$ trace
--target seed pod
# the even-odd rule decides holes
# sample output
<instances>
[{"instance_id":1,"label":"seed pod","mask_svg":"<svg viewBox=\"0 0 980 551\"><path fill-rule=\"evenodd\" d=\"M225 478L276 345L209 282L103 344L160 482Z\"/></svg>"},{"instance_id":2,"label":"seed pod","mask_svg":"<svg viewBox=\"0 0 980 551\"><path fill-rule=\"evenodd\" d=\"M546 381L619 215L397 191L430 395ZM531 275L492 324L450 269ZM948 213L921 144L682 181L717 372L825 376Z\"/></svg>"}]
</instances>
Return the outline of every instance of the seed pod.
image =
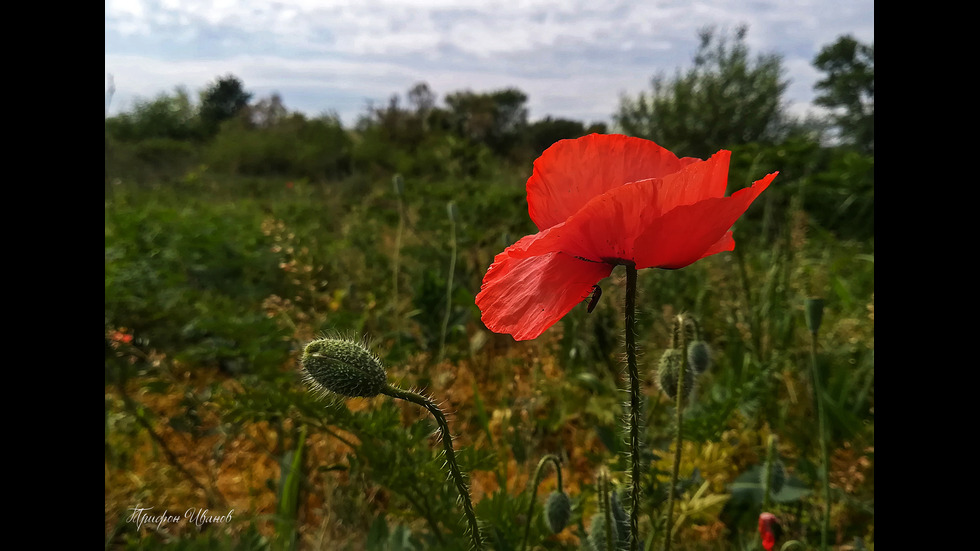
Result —
<instances>
[{"instance_id":1,"label":"seed pod","mask_svg":"<svg viewBox=\"0 0 980 551\"><path fill-rule=\"evenodd\" d=\"M342 339L319 339L311 342L305 347L301 360L306 380L315 391L326 391L348 397L369 397L378 395L387 385L386 374L380 360L361 343Z\"/></svg>"}]
</instances>

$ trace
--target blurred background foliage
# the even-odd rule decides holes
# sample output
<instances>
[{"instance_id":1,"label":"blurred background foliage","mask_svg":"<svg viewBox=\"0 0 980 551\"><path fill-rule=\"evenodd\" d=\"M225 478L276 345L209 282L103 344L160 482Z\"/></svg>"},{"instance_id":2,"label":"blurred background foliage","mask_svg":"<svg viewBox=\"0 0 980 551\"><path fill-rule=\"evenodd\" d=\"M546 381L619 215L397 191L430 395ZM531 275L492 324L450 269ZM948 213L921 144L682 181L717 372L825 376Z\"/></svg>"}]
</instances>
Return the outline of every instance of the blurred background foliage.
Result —
<instances>
[{"instance_id":1,"label":"blurred background foliage","mask_svg":"<svg viewBox=\"0 0 980 551\"><path fill-rule=\"evenodd\" d=\"M778 56L750 56L742 29L727 37L708 29L690 70L654 77L651 92L623 98L613 125L552 118L528 121L526 94L514 88L484 92L459 90L440 98L423 82L367 112L349 129L330 113L315 117L289 111L278 95L256 99L234 75L220 76L194 100L180 88L105 120L105 533L107 549L464 549L466 542L453 488L444 474L430 419L417 409L381 399L319 400L308 394L297 376L296 355L307 340L325 334L364 335L387 364L392 382L426 391L449 410L463 468L469 470L478 513L494 550L519 549L530 492L526 481L541 455L561 456L574 509L571 526L556 536L535 518L530 539L539 549L579 549L595 503L595 472L602 464L623 473L621 368L622 274L615 270L594 313L578 308L536 341L518 343L485 330L473 300L494 254L535 229L528 218L524 187L533 159L557 140L613 130L653 139L682 156L706 156L723 147L733 151L729 193L774 170L781 175L735 227L738 248L678 271L647 271L640 276L639 342L647 378L644 534L654 535L667 493L671 408L653 384L656 359L667 345L672 316L684 310L702 318L714 363L686 415L680 534L681 549L754 549L759 508L758 473L769 435L776 435L793 484L774 501L789 534L812 544L819 539L818 456L808 378L809 342L802 315L803 299L822 296L828 304L819 354L831 432L834 542L874 544L874 235L873 48L845 36L824 48L813 63L825 75L816 88L827 116L800 121L787 114L781 95L786 86ZM126 520L137 506L181 511L193 507L235 516L229 524L137 526ZM539 498L554 488L553 476L538 493Z\"/></svg>"}]
</instances>

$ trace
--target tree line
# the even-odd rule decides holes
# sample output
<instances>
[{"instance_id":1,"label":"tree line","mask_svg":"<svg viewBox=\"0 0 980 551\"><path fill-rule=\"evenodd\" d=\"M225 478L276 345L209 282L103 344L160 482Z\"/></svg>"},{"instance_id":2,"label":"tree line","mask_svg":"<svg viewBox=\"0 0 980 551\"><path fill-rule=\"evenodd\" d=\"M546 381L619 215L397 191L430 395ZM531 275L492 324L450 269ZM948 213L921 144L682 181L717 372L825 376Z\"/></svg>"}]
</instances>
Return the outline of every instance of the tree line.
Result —
<instances>
[{"instance_id":1,"label":"tree line","mask_svg":"<svg viewBox=\"0 0 980 551\"><path fill-rule=\"evenodd\" d=\"M604 123L548 117L530 122L527 107L528 96L516 87L487 91L458 90L441 98L423 81L414 85L403 95L395 94L384 104L370 106L349 129L333 113L312 117L287 109L278 93L256 100L236 75L220 76L200 92L197 102L185 88L136 103L131 110L106 119L106 178L177 179L200 165L215 173L237 176L304 178L314 181L327 181L357 175L402 174L408 177L440 178L473 176L504 164L524 167L555 141L596 132L614 131L651 139L682 155L705 157L722 148L757 152L757 158L773 157L775 147L808 157L799 170L812 172L861 160L861 183L843 181L842 186L859 186L870 199L873 233L874 46L845 35L821 49L812 64L824 75L816 84L816 104L826 108L826 116L801 120L788 115L783 93L788 85L779 55L752 55L746 43L747 28L741 26L730 35L709 27L700 31L700 44L689 69L653 76L650 90L622 97L610 128Z\"/></svg>"}]
</instances>

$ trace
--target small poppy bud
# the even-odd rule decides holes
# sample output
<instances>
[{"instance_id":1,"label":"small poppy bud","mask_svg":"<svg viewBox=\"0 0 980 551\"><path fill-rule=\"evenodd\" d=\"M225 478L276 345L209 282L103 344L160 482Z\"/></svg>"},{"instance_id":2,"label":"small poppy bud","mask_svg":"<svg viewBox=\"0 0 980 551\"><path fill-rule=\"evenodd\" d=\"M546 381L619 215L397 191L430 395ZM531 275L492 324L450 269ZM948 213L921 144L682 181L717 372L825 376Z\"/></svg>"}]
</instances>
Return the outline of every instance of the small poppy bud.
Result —
<instances>
[{"instance_id":1,"label":"small poppy bud","mask_svg":"<svg viewBox=\"0 0 980 551\"><path fill-rule=\"evenodd\" d=\"M816 334L819 330L822 321L824 304L824 300L819 298L810 298L805 301L805 317L808 330L813 334Z\"/></svg>"},{"instance_id":2,"label":"small poppy bud","mask_svg":"<svg viewBox=\"0 0 980 551\"><path fill-rule=\"evenodd\" d=\"M571 516L571 502L569 496L563 492L554 491L550 494L546 502L545 509L547 523L551 531L556 534L560 532L566 527Z\"/></svg>"},{"instance_id":3,"label":"small poppy bud","mask_svg":"<svg viewBox=\"0 0 980 551\"><path fill-rule=\"evenodd\" d=\"M682 353L679 349L672 348L665 351L660 360L658 371L658 381L662 391L672 399L676 399L677 395L678 377L680 372L684 370L683 391L683 398L687 398L690 394L693 386L693 372L689 369L684 369Z\"/></svg>"},{"instance_id":4,"label":"small poppy bud","mask_svg":"<svg viewBox=\"0 0 980 551\"><path fill-rule=\"evenodd\" d=\"M395 174L392 179L393 188L396 195L401 196L404 192L404 178L399 174Z\"/></svg>"},{"instance_id":5,"label":"small poppy bud","mask_svg":"<svg viewBox=\"0 0 980 551\"><path fill-rule=\"evenodd\" d=\"M606 519L604 514L600 512L591 518L588 536L588 540L594 550L599 551L607 551L607 545ZM618 551L628 549L628 538L623 538L614 526L612 536L613 548Z\"/></svg>"},{"instance_id":6,"label":"small poppy bud","mask_svg":"<svg viewBox=\"0 0 980 551\"><path fill-rule=\"evenodd\" d=\"M458 218L458 208L453 200L447 203L447 213L449 218L451 222L456 222Z\"/></svg>"},{"instance_id":7,"label":"small poppy bud","mask_svg":"<svg viewBox=\"0 0 980 551\"><path fill-rule=\"evenodd\" d=\"M759 518L759 531L763 548L767 551L771 551L775 548L776 542L781 536L782 530L777 518L771 513L763 512Z\"/></svg>"},{"instance_id":8,"label":"small poppy bud","mask_svg":"<svg viewBox=\"0 0 980 551\"><path fill-rule=\"evenodd\" d=\"M616 527L619 541L621 544L629 541L630 527L629 518L625 510L619 497L619 493L614 490L611 494L611 509Z\"/></svg>"},{"instance_id":9,"label":"small poppy bud","mask_svg":"<svg viewBox=\"0 0 980 551\"><path fill-rule=\"evenodd\" d=\"M691 368L696 374L700 375L707 371L710 365L710 350L707 344L703 341L698 340L690 343L688 347L688 361Z\"/></svg>"},{"instance_id":10,"label":"small poppy bud","mask_svg":"<svg viewBox=\"0 0 980 551\"><path fill-rule=\"evenodd\" d=\"M348 397L369 397L378 395L387 385L386 374L380 360L363 345L357 342L341 339L319 339L311 342L304 349L301 360L307 382L317 390L327 391Z\"/></svg>"},{"instance_id":11,"label":"small poppy bud","mask_svg":"<svg viewBox=\"0 0 980 551\"><path fill-rule=\"evenodd\" d=\"M777 457L771 464L767 462L763 466L763 473L768 473L769 478L768 482L763 480L764 484L768 483L769 493L774 494L779 493L785 483L786 473L784 464Z\"/></svg>"}]
</instances>

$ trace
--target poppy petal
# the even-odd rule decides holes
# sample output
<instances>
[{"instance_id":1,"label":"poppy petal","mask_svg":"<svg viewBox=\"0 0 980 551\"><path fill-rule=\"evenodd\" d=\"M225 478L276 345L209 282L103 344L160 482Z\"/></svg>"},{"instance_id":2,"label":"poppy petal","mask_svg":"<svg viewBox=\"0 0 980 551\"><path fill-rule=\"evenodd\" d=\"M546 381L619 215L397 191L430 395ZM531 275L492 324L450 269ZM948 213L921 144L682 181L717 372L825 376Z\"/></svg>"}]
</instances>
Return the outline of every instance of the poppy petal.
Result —
<instances>
[{"instance_id":1,"label":"poppy petal","mask_svg":"<svg viewBox=\"0 0 980 551\"><path fill-rule=\"evenodd\" d=\"M643 214L657 199L659 180L645 180L616 187L590 200L580 210L563 222L546 229L532 236L527 236L514 244L512 254L518 257L538 256L553 251L561 251L581 259L612 264L631 263L633 255L633 241L642 230Z\"/></svg>"},{"instance_id":2,"label":"poppy petal","mask_svg":"<svg viewBox=\"0 0 980 551\"><path fill-rule=\"evenodd\" d=\"M703 200L693 204L679 206L650 221L636 239L634 253L637 268L657 267L667 269L682 268L706 256L734 248L734 242L728 230L761 192L765 190L778 173L773 173L728 197L717 197Z\"/></svg>"},{"instance_id":3,"label":"poppy petal","mask_svg":"<svg viewBox=\"0 0 980 551\"><path fill-rule=\"evenodd\" d=\"M575 140L562 140L549 147L534 163L533 173L527 182L529 214L539 229L544 230L564 221L574 214L593 198L619 186L636 181L664 177L700 160L692 158L678 158L673 153L651 141L620 135L592 134Z\"/></svg>"},{"instance_id":4,"label":"poppy petal","mask_svg":"<svg viewBox=\"0 0 980 551\"><path fill-rule=\"evenodd\" d=\"M486 275L476 302L482 313L482 321L490 331L510 334L517 340L535 339L591 294L593 285L610 274L613 265L586 261L564 253L555 251L540 255L520 257L511 254L512 247L497 255Z\"/></svg>"},{"instance_id":5,"label":"poppy petal","mask_svg":"<svg viewBox=\"0 0 980 551\"><path fill-rule=\"evenodd\" d=\"M643 214L647 218L658 217L682 205L690 205L706 199L723 197L726 191L731 151L721 150L707 160L692 163L677 172L664 176L658 184L656 201L650 204Z\"/></svg>"}]
</instances>

